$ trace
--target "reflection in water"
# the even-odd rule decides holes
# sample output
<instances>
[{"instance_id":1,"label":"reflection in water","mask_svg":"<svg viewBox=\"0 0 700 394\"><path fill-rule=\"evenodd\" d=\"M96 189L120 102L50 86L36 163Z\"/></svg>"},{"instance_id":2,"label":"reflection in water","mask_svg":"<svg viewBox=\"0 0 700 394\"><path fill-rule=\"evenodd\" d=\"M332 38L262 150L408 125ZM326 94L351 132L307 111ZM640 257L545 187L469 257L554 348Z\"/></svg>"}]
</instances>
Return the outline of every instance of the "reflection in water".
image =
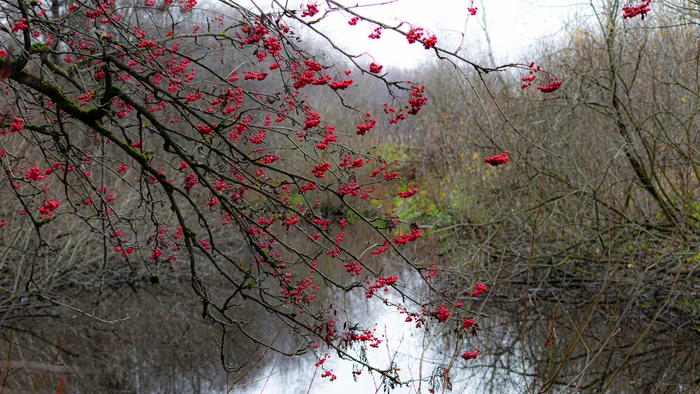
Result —
<instances>
[{"instance_id":1,"label":"reflection in water","mask_svg":"<svg viewBox=\"0 0 700 394\"><path fill-rule=\"evenodd\" d=\"M417 393L421 367L424 377L448 365L455 354L478 347L482 353L474 360L463 360L458 357L449 373L452 391L466 393L524 393L530 387L533 392L602 392L606 385L609 392L621 393L672 392L694 392L699 382L692 372L700 352L698 336L660 321L652 322L633 319L622 321L611 320L597 312L591 313L590 304L574 305L537 300L534 292L528 307L527 323L523 329L524 306L522 302L492 297L480 313L478 336L470 338L467 348L455 350L453 329L430 342L432 336L444 326L431 322L423 329L404 322L405 315L367 308L367 300L355 296L347 299L355 313L371 315L378 323L375 328L388 339L377 349L368 349L367 357L387 367L392 360L402 367L400 377L408 384L393 391L399 393ZM315 369L313 358L296 359L292 364L272 358L239 392L258 393L264 388L275 393L294 387L296 392L370 393L383 391L380 378L365 374L353 377L351 364L333 357L324 365L333 369L338 378L335 382L319 381L320 370ZM428 392L428 386L423 382L421 392ZM410 273L402 272L404 278ZM478 300L474 306L480 308Z\"/></svg>"},{"instance_id":2,"label":"reflection in water","mask_svg":"<svg viewBox=\"0 0 700 394\"><path fill-rule=\"evenodd\" d=\"M356 322L377 322L373 327L355 327L370 330L383 341L375 348L365 343L366 351L355 349L349 353L383 367L399 366L398 376L405 385L395 387L394 393L430 392L427 378L431 376L438 391L468 393L509 393L538 392L575 392L662 393L693 392L700 381L695 373L700 341L691 324L664 310L663 302L654 311L639 311L614 288L601 292L602 284L574 293L553 289L531 289L525 298L525 285L501 284L494 276L492 288L478 299L464 300L476 321L477 329L461 347L456 349L455 328L430 319L419 328L395 307L384 306L358 292L342 294L321 288L319 295L319 305L332 305L326 313L338 317L337 329L340 333ZM188 275L175 271L158 285L133 282L107 290L98 315L130 319L111 326L66 311L28 324L16 317L15 321L12 356L45 364L62 363L71 369L66 380L74 393L227 393L280 393L366 393L383 392L383 383L379 374L354 373L356 366L331 351L323 366L337 376L335 382L321 376L323 369L314 365L328 352L321 344L315 353L289 358L255 344L235 330L223 333L221 327L200 319L201 304L192 297ZM241 305L240 321L251 321L246 330L261 340L273 342L275 347L290 353L299 348L298 338L290 329L258 308ZM14 390L54 392L61 374L38 369L19 368L17 363L8 380ZM373 267L387 275L397 275L415 299L427 300L427 288L417 275L389 257ZM339 278L346 274L343 267L319 264L329 277ZM382 294L392 303L405 303L394 289ZM479 348L481 354L474 360L464 360L458 355ZM221 357L232 370L223 371ZM428 253L417 250L412 259ZM84 296L87 306L94 296ZM356 246L360 253L365 244ZM362 240L361 236L347 238Z\"/></svg>"}]
</instances>

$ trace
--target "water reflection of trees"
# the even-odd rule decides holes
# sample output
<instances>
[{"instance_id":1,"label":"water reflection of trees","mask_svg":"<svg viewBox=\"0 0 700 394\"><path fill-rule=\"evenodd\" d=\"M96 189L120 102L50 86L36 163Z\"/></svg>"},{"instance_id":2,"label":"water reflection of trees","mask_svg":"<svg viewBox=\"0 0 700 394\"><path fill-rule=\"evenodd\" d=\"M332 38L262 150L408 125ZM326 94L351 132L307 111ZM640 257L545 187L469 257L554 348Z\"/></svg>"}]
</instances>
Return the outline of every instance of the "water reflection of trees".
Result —
<instances>
[{"instance_id":1,"label":"water reflection of trees","mask_svg":"<svg viewBox=\"0 0 700 394\"><path fill-rule=\"evenodd\" d=\"M522 392L525 382L536 391L551 386L551 391L592 391L604 387L621 364L622 368L609 388L616 392L667 392L694 388L697 380L692 373L699 346L693 314L679 308L677 303L666 303L669 296L694 299L694 295L670 291L653 279L663 277L666 284L677 266L657 264L643 271L633 268L645 257L629 251L624 264L586 260L587 273L571 274L585 265L571 260L562 266L553 258L534 257L532 272L522 262L523 256L507 256L479 253L480 244L463 239L460 245L474 249L469 270L458 264L452 266L449 256L435 257L436 237L426 238L408 256L415 261L440 261L448 279L461 270L476 272L494 286L486 300L475 300L467 307L478 314L479 336L468 340L469 350L479 346L482 356L466 363L458 359L450 375L454 388L492 392ZM93 314L118 323L111 325L54 306L39 299L18 298L14 307L3 311L2 354L12 354L8 378L13 388L57 388L60 373L47 372L47 366L62 363L70 370L67 381L81 392L225 392L235 381L239 391L259 392L267 377L285 387L305 387L314 376L314 356L297 359L279 357L244 334L242 330L288 354L299 349L300 339L293 331L261 309L243 302L236 306L236 319L248 324L227 328L201 320L201 304L187 295L191 292L189 275L178 268L160 276L160 283L152 284L146 269L134 271L114 261L107 271L110 285L106 287L99 308ZM52 268L56 260L36 265L44 277L56 278L45 289L51 293L63 295L58 300L91 312L98 287L88 265L96 259L90 235L76 234L77 242L54 257L79 280L67 281ZM318 295L320 305L333 305L340 313L339 326L395 312L393 308L366 301L362 288L343 295L322 287ZM375 272L399 275L405 287L418 290L409 297L425 298L411 275L393 255L370 263ZM434 367L449 364L448 355L456 344L448 336L431 346L430 360L425 363L426 376ZM213 293L225 296L232 291L216 271L202 268L202 274ZM358 255L364 251L371 235L350 227L348 250ZM393 326L390 337L415 336L420 347L423 332L403 323ZM320 267L331 280L342 282L347 277L343 265L320 263ZM228 244L220 246L230 255L244 259L246 252L237 238L229 238ZM462 281L451 282L450 294L464 294L474 279L466 276ZM30 237L17 236L16 249L5 256L22 264L21 241ZM307 241L287 236L283 240L301 249L312 246ZM38 362L45 368L27 369L21 362ZM524 336L521 330L526 300L528 313ZM624 359L642 337L640 343L623 366ZM231 369L227 373L222 367L221 357ZM554 345L543 346L550 336ZM401 316L390 316L400 323ZM327 352L321 347L316 355ZM405 387L396 391L411 391Z\"/></svg>"},{"instance_id":2,"label":"water reflection of trees","mask_svg":"<svg viewBox=\"0 0 700 394\"><path fill-rule=\"evenodd\" d=\"M678 326L665 319L652 320L636 313L625 313L625 304L635 302L620 294L618 299L599 304L585 299L577 303L554 292L531 292L528 300L527 319L524 325L524 299L493 298L483 312L491 318L484 319L479 343L484 355L474 363L465 366L472 376L480 376L468 383L482 392L523 392L526 386L533 392L602 392L605 387L610 392L628 393L665 392L692 392L697 384L692 375L700 347L699 337L688 330L679 330Z\"/></svg>"},{"instance_id":3,"label":"water reflection of trees","mask_svg":"<svg viewBox=\"0 0 700 394\"><path fill-rule=\"evenodd\" d=\"M507 271L501 269L502 281L498 279L487 300L472 300L468 307L477 314L478 335L468 339L468 348L480 347L481 355L475 360L458 360L449 375L455 392L522 392L526 384L535 392L599 392L612 380L608 390L625 393L690 391L697 384L692 374L700 343L685 315L648 295L636 281L617 276L608 282L589 282L571 286L552 281L534 280L527 297L524 284L513 279ZM97 314L116 319L129 317L112 326L76 314L57 314L45 305L35 304L32 321L14 316L12 331L3 330L4 339L16 346L12 354L47 365L63 363L70 371L67 382L79 392L190 393L223 392L235 382L236 392L259 392L269 377L270 387L306 387L314 377L313 362L329 349L319 348L318 354L292 358L277 355L256 343L240 331L201 320L201 303L188 297L190 283L187 276L176 271L162 276L160 284L150 284L147 275L140 278L129 277L106 289ZM385 316L397 321L386 334L395 341L405 335L408 346L422 346L426 331L401 322L402 317L391 308L368 302L361 292L341 294L321 288L318 303L338 306L340 325L357 323L362 317ZM300 336L259 308L241 303L236 314L246 332L284 352L292 353L300 347ZM61 374L38 369L16 368L10 376L14 387L23 387L56 388ZM451 349L455 347L453 330L445 330L446 335L431 345L424 364L425 375L449 363ZM389 258L378 262L376 268L399 275L410 284L410 274ZM90 305L95 296L83 287L62 293L75 296L71 301L74 305ZM206 272L208 286L216 286L216 294L226 294L226 282L216 280L216 272ZM344 266L328 265L326 275L339 281L345 273ZM412 258L430 257L432 250L418 248ZM397 388L396 392L415 392L415 385ZM366 245L358 241L353 247L358 254ZM429 334L437 332L440 327L433 324L428 327ZM410 360L414 355L407 349L400 355ZM451 293L458 294L465 285L461 282ZM222 369L221 357L231 369L227 372ZM352 239L362 240L365 234L353 234ZM525 304L527 308L527 323L523 326ZM47 317L38 317L45 309ZM532 273L538 279L539 270Z\"/></svg>"},{"instance_id":4,"label":"water reflection of trees","mask_svg":"<svg viewBox=\"0 0 700 394\"><path fill-rule=\"evenodd\" d=\"M268 343L281 352L293 354L305 343L304 338L264 310L245 301L234 306L238 327L223 326L201 318L201 303L191 297L191 283L187 272L178 269L159 276L159 283L151 283L152 277L144 270L132 272L117 263L108 269L112 284L105 289L98 309L92 310L97 295L96 286L86 278L84 283L57 281L52 291L64 295L60 300L97 316L104 316L111 324L34 299L30 305L22 305L22 314L7 314L2 326L3 354L12 354L11 372L8 376L8 384L13 388L54 390L58 385L61 373L45 373L51 365L65 365L68 385L74 385L79 392L189 393L224 392L235 383L237 387L246 387L265 378L272 371L276 378L295 382L294 370L303 362L277 355L260 343ZM356 294L339 294L323 287L318 295L319 304L347 308L349 303L353 316L341 315L341 324L357 322L360 318L371 314L370 305L359 288ZM231 293L230 285L215 270L203 268L202 273L209 289L225 296ZM345 278L345 269L341 263L323 266L326 276L338 281ZM245 252L233 237L227 246L229 254L244 258ZM83 244L77 244L72 251L89 259L90 254ZM39 362L43 368L31 369L22 367L24 361ZM360 252L366 247L364 241L350 247ZM289 239L300 247L305 245L305 240ZM269 371L277 359L280 365ZM392 264L386 263L384 269L391 270ZM358 241L367 234L357 234ZM13 349L3 348L11 342Z\"/></svg>"}]
</instances>

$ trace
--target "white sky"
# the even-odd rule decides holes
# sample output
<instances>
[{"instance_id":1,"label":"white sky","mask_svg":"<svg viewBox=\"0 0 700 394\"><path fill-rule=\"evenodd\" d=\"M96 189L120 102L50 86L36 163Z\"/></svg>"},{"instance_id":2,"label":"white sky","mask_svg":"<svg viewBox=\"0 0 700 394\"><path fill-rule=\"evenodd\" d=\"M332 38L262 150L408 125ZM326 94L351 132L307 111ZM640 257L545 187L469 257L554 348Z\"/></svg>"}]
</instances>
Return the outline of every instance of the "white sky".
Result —
<instances>
[{"instance_id":1,"label":"white sky","mask_svg":"<svg viewBox=\"0 0 700 394\"><path fill-rule=\"evenodd\" d=\"M469 16L467 9L470 5L470 0L399 0L392 4L357 9L358 13L391 24L403 21L422 26L438 36L438 44L450 50L457 48L467 23L465 47L467 57L474 58L480 47L485 48L484 32L479 25L485 14L496 62L530 61L535 59L526 58L528 48L544 37L562 33L568 16L573 14L580 2L572 0L474 0L474 4L479 10L477 16ZM367 23L360 22L355 26L349 26L344 19L329 18L318 26L344 48L355 54L367 51L379 64L403 67L412 67L434 56L433 52L424 50L418 42L409 46L405 38L385 31L380 40L372 40L367 37L372 31ZM357 4L357 0L340 0L345 5ZM369 0L362 0L359 4L370 4Z\"/></svg>"}]
</instances>

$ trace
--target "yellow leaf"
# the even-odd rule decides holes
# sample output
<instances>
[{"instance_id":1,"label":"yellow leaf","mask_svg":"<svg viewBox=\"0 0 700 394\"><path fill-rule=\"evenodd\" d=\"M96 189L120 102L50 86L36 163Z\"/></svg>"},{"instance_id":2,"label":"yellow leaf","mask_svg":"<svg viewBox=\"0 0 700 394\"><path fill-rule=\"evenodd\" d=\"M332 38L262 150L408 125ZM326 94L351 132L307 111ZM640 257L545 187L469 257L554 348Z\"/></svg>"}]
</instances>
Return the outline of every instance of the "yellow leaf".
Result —
<instances>
[{"instance_id":1,"label":"yellow leaf","mask_svg":"<svg viewBox=\"0 0 700 394\"><path fill-rule=\"evenodd\" d=\"M686 102L686 98L685 97L681 97L681 102L684 103Z\"/></svg>"}]
</instances>

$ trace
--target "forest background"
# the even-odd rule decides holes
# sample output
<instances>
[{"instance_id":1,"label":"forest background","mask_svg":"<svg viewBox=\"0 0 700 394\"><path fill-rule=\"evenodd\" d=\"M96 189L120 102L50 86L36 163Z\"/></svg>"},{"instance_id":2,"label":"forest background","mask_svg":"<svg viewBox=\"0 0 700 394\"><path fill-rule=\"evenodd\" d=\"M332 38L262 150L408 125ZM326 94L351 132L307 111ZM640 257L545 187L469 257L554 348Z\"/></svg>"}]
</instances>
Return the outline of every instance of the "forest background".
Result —
<instances>
[{"instance_id":1,"label":"forest background","mask_svg":"<svg viewBox=\"0 0 700 394\"><path fill-rule=\"evenodd\" d=\"M528 47L505 28L489 29L489 16L502 11L488 2L460 5L457 31L400 22L386 5L343 6L335 2L272 5L269 9L239 3L27 2L2 1L2 155L4 175L0 192L0 336L2 392L132 392L258 392L292 386L295 392L347 391L462 392L697 392L699 347L700 135L695 117L700 113L700 4L696 1L641 2L651 10L626 18L631 4L610 0L533 11L524 16L545 35ZM508 34L513 46L498 52Z\"/></svg>"}]
</instances>

